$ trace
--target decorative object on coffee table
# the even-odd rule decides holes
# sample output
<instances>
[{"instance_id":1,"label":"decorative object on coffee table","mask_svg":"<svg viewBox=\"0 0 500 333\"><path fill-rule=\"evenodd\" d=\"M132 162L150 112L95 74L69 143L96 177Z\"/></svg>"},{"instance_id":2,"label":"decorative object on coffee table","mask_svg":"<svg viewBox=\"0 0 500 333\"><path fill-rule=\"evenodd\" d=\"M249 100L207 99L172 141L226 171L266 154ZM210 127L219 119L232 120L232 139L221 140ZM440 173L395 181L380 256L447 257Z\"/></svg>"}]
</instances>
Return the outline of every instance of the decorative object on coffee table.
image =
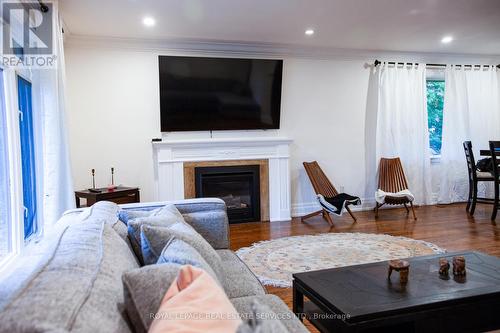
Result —
<instances>
[{"instance_id":1,"label":"decorative object on coffee table","mask_svg":"<svg viewBox=\"0 0 500 333\"><path fill-rule=\"evenodd\" d=\"M453 272L454 276L465 276L466 274L465 260L464 256L457 256L453 257Z\"/></svg>"},{"instance_id":2,"label":"decorative object on coffee table","mask_svg":"<svg viewBox=\"0 0 500 333\"><path fill-rule=\"evenodd\" d=\"M445 258L440 258L439 261L439 275L442 277L448 277L449 275L450 264L448 260Z\"/></svg>"},{"instance_id":3,"label":"decorative object on coffee table","mask_svg":"<svg viewBox=\"0 0 500 333\"><path fill-rule=\"evenodd\" d=\"M328 233L324 234L287 237L256 243L250 247L239 249L236 253L260 280L265 285L280 287L292 287L292 274L302 272L382 261L386 262L393 259L405 258L446 252L445 250L433 244L424 241L381 234L353 233ZM385 263L384 278L387 273L387 264Z\"/></svg>"},{"instance_id":4,"label":"decorative object on coffee table","mask_svg":"<svg viewBox=\"0 0 500 333\"><path fill-rule=\"evenodd\" d=\"M80 199L86 199L86 206L89 207L95 203L99 201L110 201L119 204L132 203L136 203L140 202L140 190L136 187L132 187L118 186L112 190L110 190L107 188L89 189L87 190L75 191L76 207L80 209L81 205Z\"/></svg>"},{"instance_id":5,"label":"decorative object on coffee table","mask_svg":"<svg viewBox=\"0 0 500 333\"><path fill-rule=\"evenodd\" d=\"M442 255L423 256L408 259L411 265L412 277L406 285L382 283L380 277L387 273L387 262L382 262L293 274L293 310L300 319L306 318L321 332L347 333L354 332L477 332L493 331L500 328L500 317L498 313L500 306L500 258L477 252L451 254L462 256L467 260L469 273L466 281L461 283L436 278L438 260Z\"/></svg>"},{"instance_id":6,"label":"decorative object on coffee table","mask_svg":"<svg viewBox=\"0 0 500 333\"><path fill-rule=\"evenodd\" d=\"M390 260L389 263L388 275L388 279L390 280L392 272L393 271L399 272L400 276L400 282L401 284L405 284L408 282L409 270L410 265L408 261L402 260Z\"/></svg>"}]
</instances>

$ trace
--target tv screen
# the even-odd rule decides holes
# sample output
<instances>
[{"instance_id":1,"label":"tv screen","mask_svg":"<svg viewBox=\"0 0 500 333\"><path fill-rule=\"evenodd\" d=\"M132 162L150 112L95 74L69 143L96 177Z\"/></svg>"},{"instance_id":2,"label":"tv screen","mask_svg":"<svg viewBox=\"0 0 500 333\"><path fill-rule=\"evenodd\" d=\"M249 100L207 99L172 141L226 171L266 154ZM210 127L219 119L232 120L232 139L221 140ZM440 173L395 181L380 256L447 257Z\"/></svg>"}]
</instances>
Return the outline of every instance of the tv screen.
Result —
<instances>
[{"instance_id":1,"label":"tv screen","mask_svg":"<svg viewBox=\"0 0 500 333\"><path fill-rule=\"evenodd\" d=\"M280 116L283 60L277 60L218 58L164 56L159 56L161 126L162 132L175 131L275 129L279 128Z\"/></svg>"}]
</instances>

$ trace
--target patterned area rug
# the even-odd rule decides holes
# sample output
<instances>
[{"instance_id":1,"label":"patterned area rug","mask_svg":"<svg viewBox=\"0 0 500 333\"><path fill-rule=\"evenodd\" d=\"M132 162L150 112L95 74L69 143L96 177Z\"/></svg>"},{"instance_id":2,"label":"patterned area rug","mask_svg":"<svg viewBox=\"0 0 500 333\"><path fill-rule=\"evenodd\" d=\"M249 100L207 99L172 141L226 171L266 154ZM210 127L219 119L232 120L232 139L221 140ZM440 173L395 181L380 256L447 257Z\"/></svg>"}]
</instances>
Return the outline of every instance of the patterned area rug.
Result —
<instances>
[{"instance_id":1,"label":"patterned area rug","mask_svg":"<svg viewBox=\"0 0 500 333\"><path fill-rule=\"evenodd\" d=\"M239 249L236 253L254 273L264 285L269 285L279 287L291 287L293 273L339 267L425 255L447 252L445 250L431 243L415 239L379 234L351 233L328 233L324 234L288 237L256 243L249 247Z\"/></svg>"}]
</instances>

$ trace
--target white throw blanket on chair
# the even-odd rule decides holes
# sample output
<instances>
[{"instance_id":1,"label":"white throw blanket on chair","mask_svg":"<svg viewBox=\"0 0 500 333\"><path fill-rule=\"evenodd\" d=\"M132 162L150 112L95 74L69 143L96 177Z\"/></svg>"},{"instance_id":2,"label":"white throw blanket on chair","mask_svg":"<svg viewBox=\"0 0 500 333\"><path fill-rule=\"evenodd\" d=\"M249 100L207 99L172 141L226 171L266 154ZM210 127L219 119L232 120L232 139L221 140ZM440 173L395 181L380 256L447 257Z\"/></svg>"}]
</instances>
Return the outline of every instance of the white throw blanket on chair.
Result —
<instances>
[{"instance_id":1,"label":"white throw blanket on chair","mask_svg":"<svg viewBox=\"0 0 500 333\"><path fill-rule=\"evenodd\" d=\"M385 198L388 196L394 198L406 198L411 202L415 201L414 200L414 195L407 189L394 193L382 191L381 189L378 189L375 194L375 198L377 203L381 204L385 203Z\"/></svg>"}]
</instances>

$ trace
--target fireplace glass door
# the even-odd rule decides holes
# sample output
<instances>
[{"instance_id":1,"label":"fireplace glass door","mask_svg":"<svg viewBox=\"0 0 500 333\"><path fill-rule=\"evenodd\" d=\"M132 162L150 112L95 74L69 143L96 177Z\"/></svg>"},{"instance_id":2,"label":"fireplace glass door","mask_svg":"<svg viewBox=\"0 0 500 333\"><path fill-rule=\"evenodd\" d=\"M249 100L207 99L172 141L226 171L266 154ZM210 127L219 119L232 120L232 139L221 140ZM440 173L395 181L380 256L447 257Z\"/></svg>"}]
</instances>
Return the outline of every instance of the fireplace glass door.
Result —
<instances>
[{"instance_id":1,"label":"fireplace glass door","mask_svg":"<svg viewBox=\"0 0 500 333\"><path fill-rule=\"evenodd\" d=\"M235 223L260 221L260 174L258 165L253 165L249 166L235 166L213 167L195 167L196 191L196 197L214 197L222 199L226 204L230 223Z\"/></svg>"}]
</instances>

